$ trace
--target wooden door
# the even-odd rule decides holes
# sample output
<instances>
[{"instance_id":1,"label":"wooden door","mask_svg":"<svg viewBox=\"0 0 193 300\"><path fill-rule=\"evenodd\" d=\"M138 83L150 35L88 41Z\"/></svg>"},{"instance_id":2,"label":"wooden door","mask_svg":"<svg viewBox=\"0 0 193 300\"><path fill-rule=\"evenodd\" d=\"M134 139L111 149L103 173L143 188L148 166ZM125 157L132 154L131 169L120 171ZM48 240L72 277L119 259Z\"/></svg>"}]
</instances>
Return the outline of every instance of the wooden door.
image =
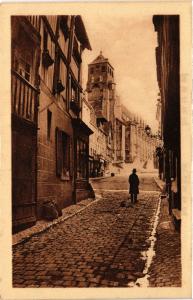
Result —
<instances>
[{"instance_id":1,"label":"wooden door","mask_svg":"<svg viewBox=\"0 0 193 300\"><path fill-rule=\"evenodd\" d=\"M35 223L36 219L36 142L37 134L33 127L29 125L27 126L24 124L20 124L20 126L14 126L12 133L12 207L13 229L14 232L25 228L30 226Z\"/></svg>"}]
</instances>

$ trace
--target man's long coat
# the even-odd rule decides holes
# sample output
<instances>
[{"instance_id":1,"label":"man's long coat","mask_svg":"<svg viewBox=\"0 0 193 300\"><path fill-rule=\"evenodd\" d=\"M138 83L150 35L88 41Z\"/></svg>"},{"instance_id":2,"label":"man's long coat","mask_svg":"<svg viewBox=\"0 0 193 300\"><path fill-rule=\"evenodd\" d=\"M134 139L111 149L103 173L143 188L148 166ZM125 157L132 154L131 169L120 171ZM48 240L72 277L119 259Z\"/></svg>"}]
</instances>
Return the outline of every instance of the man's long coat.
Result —
<instances>
[{"instance_id":1,"label":"man's long coat","mask_svg":"<svg viewBox=\"0 0 193 300\"><path fill-rule=\"evenodd\" d=\"M130 175L129 178L130 189L129 192L131 194L138 194L139 192L139 187L138 189L139 185L139 180L138 176L134 173Z\"/></svg>"}]
</instances>

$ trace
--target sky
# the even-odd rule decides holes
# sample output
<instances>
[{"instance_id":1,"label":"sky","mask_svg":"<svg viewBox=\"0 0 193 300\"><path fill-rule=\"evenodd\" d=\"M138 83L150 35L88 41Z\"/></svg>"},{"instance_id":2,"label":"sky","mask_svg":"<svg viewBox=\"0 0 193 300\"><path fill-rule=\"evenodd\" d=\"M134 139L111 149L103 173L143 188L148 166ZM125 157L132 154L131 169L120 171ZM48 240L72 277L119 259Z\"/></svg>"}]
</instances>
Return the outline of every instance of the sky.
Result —
<instances>
[{"instance_id":1,"label":"sky","mask_svg":"<svg viewBox=\"0 0 193 300\"><path fill-rule=\"evenodd\" d=\"M109 61L114 68L117 95L118 93L121 101L131 112L136 113L151 127L154 132L157 128L157 122L155 118L156 114L156 106L158 95L158 89L156 72L155 48L157 45L157 35L154 29L151 15L145 15L141 14L133 15L124 14L120 15L113 11L110 13L90 14L82 15L82 16L91 45L92 51L85 50L83 56L83 86L86 87L87 76L88 72L88 64L94 60L99 54L101 50L104 57L109 59Z\"/></svg>"}]
</instances>

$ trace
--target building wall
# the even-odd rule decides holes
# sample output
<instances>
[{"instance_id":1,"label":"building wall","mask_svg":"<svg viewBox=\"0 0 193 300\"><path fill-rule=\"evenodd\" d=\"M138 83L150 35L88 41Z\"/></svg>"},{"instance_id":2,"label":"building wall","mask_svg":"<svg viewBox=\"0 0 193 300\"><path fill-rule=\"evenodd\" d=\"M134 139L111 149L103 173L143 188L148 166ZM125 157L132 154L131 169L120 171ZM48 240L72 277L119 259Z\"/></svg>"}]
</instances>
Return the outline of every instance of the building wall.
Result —
<instances>
[{"instance_id":1,"label":"building wall","mask_svg":"<svg viewBox=\"0 0 193 300\"><path fill-rule=\"evenodd\" d=\"M156 151L156 148L160 143L159 137L157 135L153 135L151 134L148 136L145 130L145 122L137 117L126 108L127 107L122 106L122 117L123 121L125 124L125 162L127 163L131 163L136 162L141 163L141 166L146 167L148 161L153 160L154 160L155 155ZM155 166L156 168L156 164L154 164Z\"/></svg>"},{"instance_id":2,"label":"building wall","mask_svg":"<svg viewBox=\"0 0 193 300\"><path fill-rule=\"evenodd\" d=\"M170 210L170 214L173 207L176 208L181 209L181 178L180 129L180 52L180 32L179 28L180 24L180 20L178 15L169 15L165 16L159 15L153 17L154 28L157 32L158 42L158 46L156 49L157 78L160 91L161 105L161 132L164 144L163 147L162 152L159 157L162 165L162 178L165 180L169 197Z\"/></svg>"},{"instance_id":3,"label":"building wall","mask_svg":"<svg viewBox=\"0 0 193 300\"><path fill-rule=\"evenodd\" d=\"M36 220L36 185L37 141L37 121L38 99L38 87L39 89L38 75L40 47L39 26L39 17L35 17L36 26L35 28L31 18L23 16L13 16L11 19L11 91L12 98L11 103L12 148L12 217L13 231L17 231L32 225Z\"/></svg>"},{"instance_id":4,"label":"building wall","mask_svg":"<svg viewBox=\"0 0 193 300\"><path fill-rule=\"evenodd\" d=\"M43 54L45 46L45 37L47 40L47 49L54 62L48 67L44 64L42 55L40 71L40 95L39 118L38 143L38 151L37 190L37 207L38 217L40 218L42 213L41 208L44 202L55 201L59 206L61 208L73 203L72 192L72 165L70 168L69 173L65 176L57 175L57 165L56 156L57 158L56 131L57 128L65 132L69 136L71 144L73 139L73 132L70 118L67 112L67 106L66 83L68 84L67 77L67 67L62 57L58 58L58 53L61 46L64 50L67 49L68 43L65 43L64 35L59 28L59 40L57 41L56 33L57 23L59 22L57 17L52 17L52 19L48 18L42 20L40 33L42 37L41 42L41 49ZM54 91L56 83L55 80L56 75L59 79L62 79L62 83L65 89L59 93L55 93ZM59 74L56 74L56 67L59 60ZM72 149L74 148L71 146L71 157L73 156Z\"/></svg>"},{"instance_id":5,"label":"building wall","mask_svg":"<svg viewBox=\"0 0 193 300\"><path fill-rule=\"evenodd\" d=\"M90 177L94 177L104 175L106 170L106 166L107 154L106 155L107 149L107 137L105 133L101 124L97 125L96 116L95 112L93 108L84 97L82 104L82 119L93 132L90 136L89 139L89 146L90 168Z\"/></svg>"},{"instance_id":6,"label":"building wall","mask_svg":"<svg viewBox=\"0 0 193 300\"><path fill-rule=\"evenodd\" d=\"M43 202L50 200L55 200L61 208L73 203L72 194L72 176L68 176L65 178L61 178L56 175L56 128L59 128L69 135L72 144L73 132L71 122L69 116L65 115L63 110L58 105L57 100L52 97L51 98L41 89L40 100L41 103L39 113L39 121L38 142L38 183L37 187L38 189L37 199L38 207L41 207ZM55 101L49 106L49 110L52 114L51 126L50 133L50 137L48 137L48 122L47 117L48 109L42 110L52 102ZM71 149L71 151L71 157L73 154ZM41 211L38 213L41 214Z\"/></svg>"},{"instance_id":7,"label":"building wall","mask_svg":"<svg viewBox=\"0 0 193 300\"><path fill-rule=\"evenodd\" d=\"M55 201L60 208L67 206L88 196L87 160L86 162L88 143L88 131L86 126L80 121L81 109L81 94L82 90L81 83L81 66L82 60L81 56L84 48L91 48L88 41L83 45L80 41L85 34L83 40L87 39L86 33L80 16L42 16L42 20L40 29L41 41L40 87L40 97L38 131L37 179L37 210L38 218L42 217L42 207L45 202ZM81 165L79 161L80 151L79 146L82 140L85 142L84 156ZM78 27L82 27L81 32L77 33ZM78 121L73 123L74 118ZM84 184L80 181L84 180Z\"/></svg>"}]
</instances>

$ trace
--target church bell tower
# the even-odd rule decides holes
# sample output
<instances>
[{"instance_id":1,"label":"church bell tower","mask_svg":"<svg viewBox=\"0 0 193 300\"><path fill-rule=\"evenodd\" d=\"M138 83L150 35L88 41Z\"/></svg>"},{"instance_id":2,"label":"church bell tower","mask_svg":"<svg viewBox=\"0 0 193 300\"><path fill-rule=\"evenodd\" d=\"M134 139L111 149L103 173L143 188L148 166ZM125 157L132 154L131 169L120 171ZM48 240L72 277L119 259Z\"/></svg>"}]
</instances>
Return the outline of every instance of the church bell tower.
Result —
<instances>
[{"instance_id":1,"label":"church bell tower","mask_svg":"<svg viewBox=\"0 0 193 300\"><path fill-rule=\"evenodd\" d=\"M114 93L115 88L114 75L114 69L110 63L109 63L108 59L104 57L101 50L99 55L95 60L88 65L88 79L87 86L88 98L88 102L91 104L95 111L97 119L97 122L103 123L112 121L113 116L114 112L114 102L115 97Z\"/></svg>"}]
</instances>

